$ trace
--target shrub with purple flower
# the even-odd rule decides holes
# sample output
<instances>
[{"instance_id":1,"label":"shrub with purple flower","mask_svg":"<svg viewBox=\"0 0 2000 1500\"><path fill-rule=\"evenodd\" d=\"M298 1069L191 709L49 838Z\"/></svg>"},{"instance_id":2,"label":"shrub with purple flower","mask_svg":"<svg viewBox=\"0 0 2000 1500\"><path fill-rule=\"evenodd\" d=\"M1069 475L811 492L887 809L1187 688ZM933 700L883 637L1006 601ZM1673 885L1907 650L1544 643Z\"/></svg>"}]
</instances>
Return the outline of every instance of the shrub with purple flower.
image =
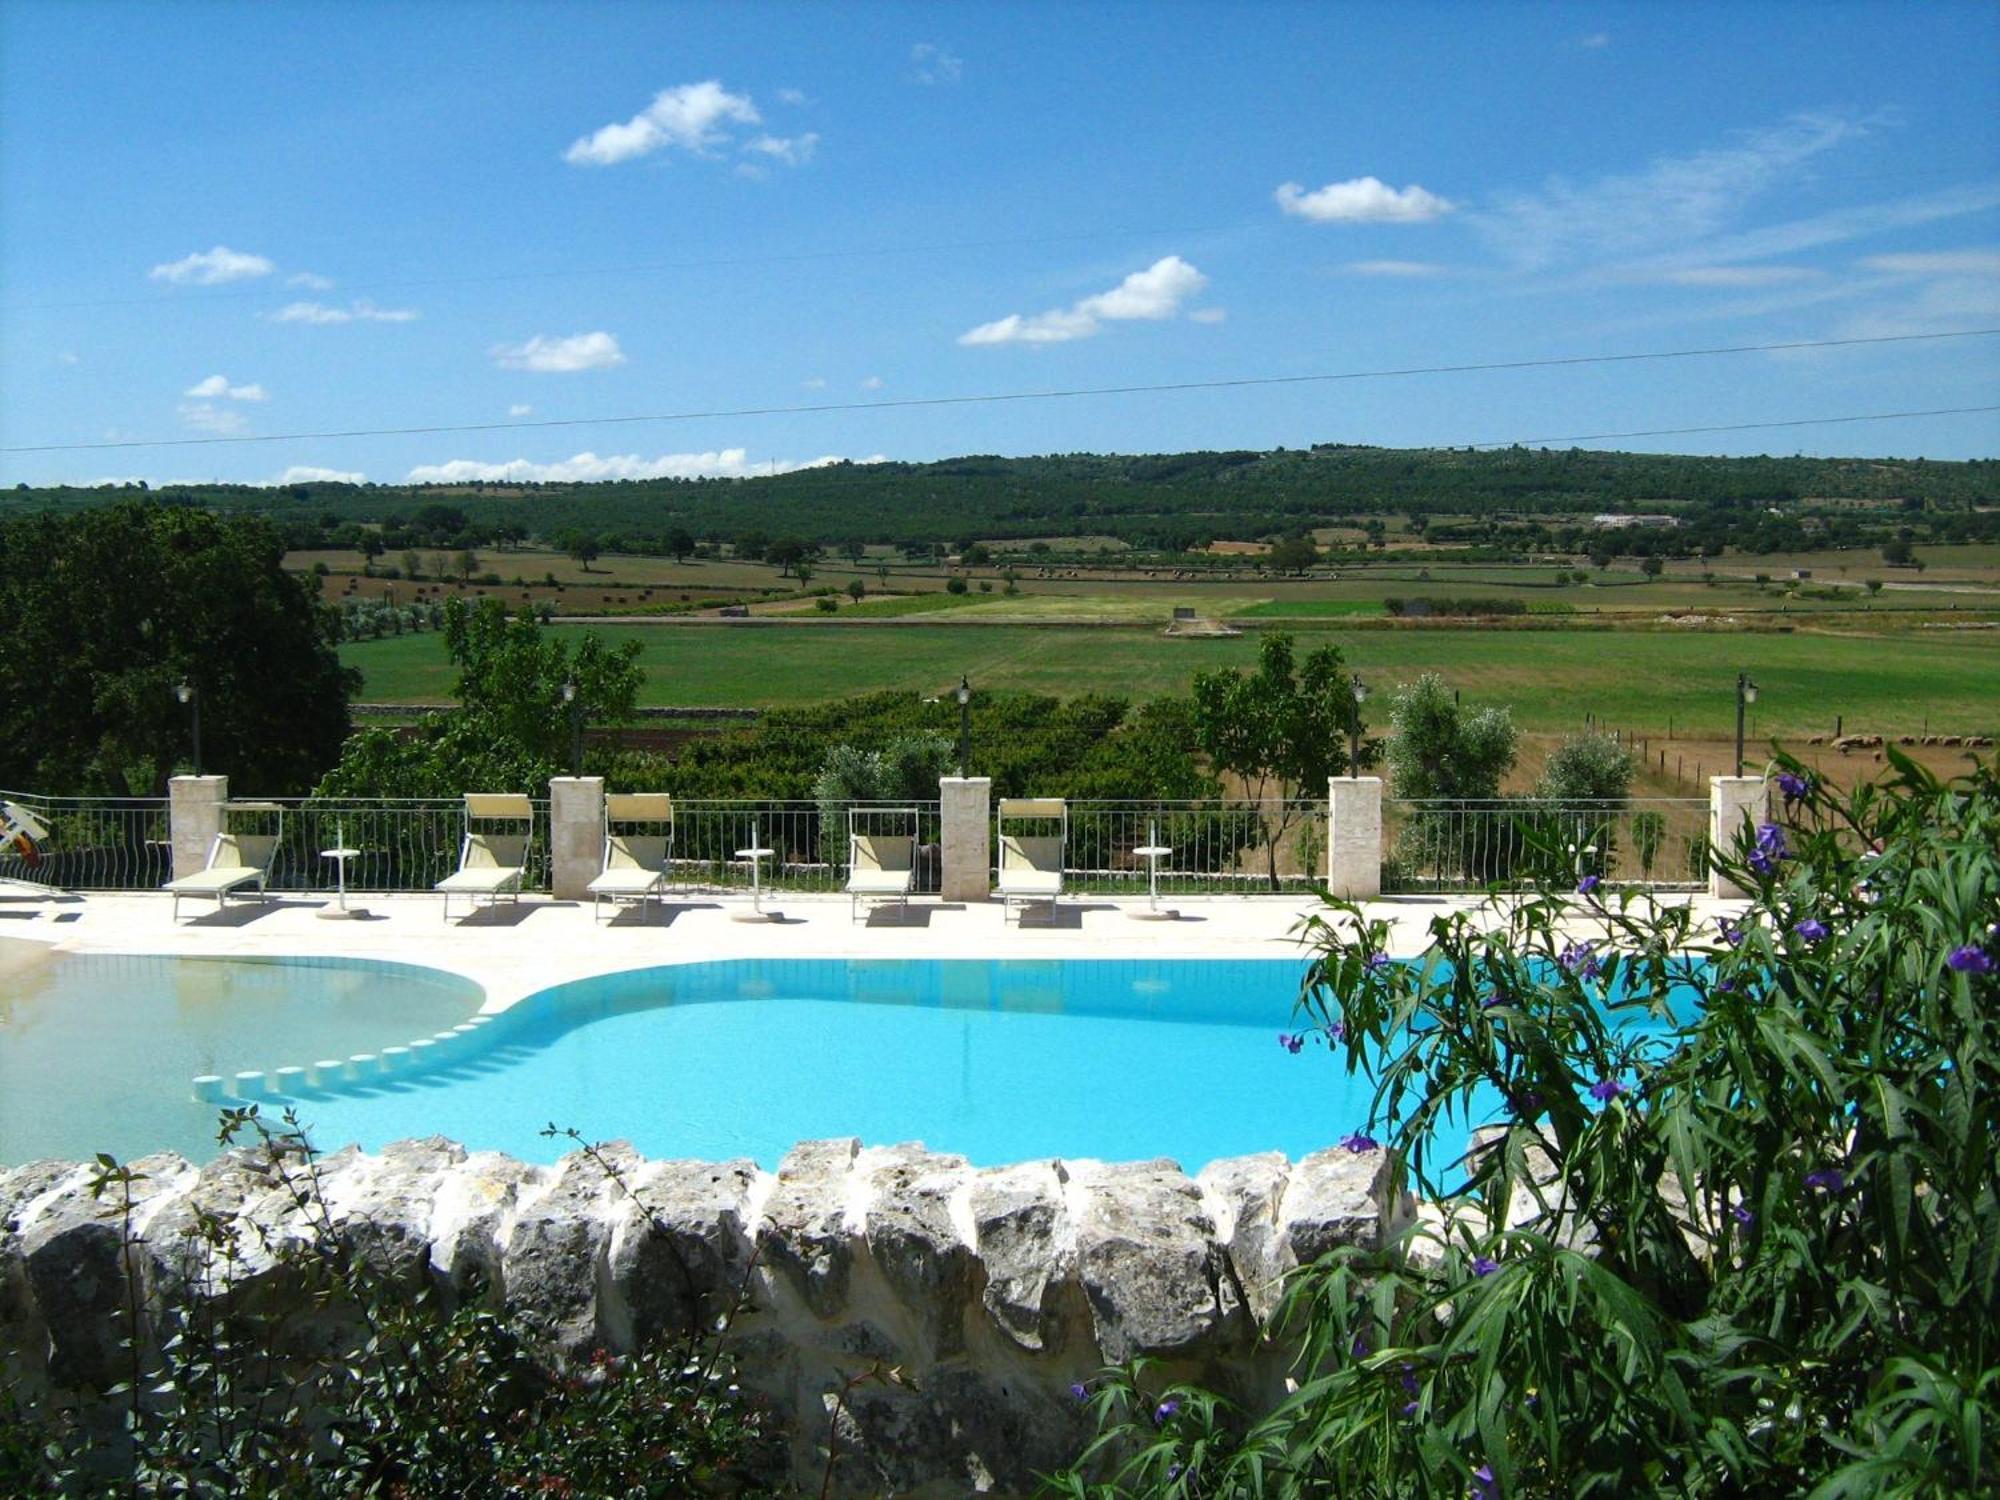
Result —
<instances>
[{"instance_id":1,"label":"shrub with purple flower","mask_svg":"<svg viewBox=\"0 0 2000 1500\"><path fill-rule=\"evenodd\" d=\"M1339 1146L1355 1155L1371 1153L1379 1149L1379 1143L1375 1138L1358 1131L1350 1134L1338 1142Z\"/></svg>"},{"instance_id":2,"label":"shrub with purple flower","mask_svg":"<svg viewBox=\"0 0 2000 1500\"><path fill-rule=\"evenodd\" d=\"M1628 1092L1627 1085L1620 1080L1608 1077L1599 1080L1591 1086L1588 1092L1591 1097L1599 1102L1607 1103Z\"/></svg>"},{"instance_id":3,"label":"shrub with purple flower","mask_svg":"<svg viewBox=\"0 0 2000 1500\"><path fill-rule=\"evenodd\" d=\"M1177 1414L1181 1408L1181 1402L1178 1397L1170 1396L1161 1401L1154 1409L1153 1418L1156 1425L1163 1425Z\"/></svg>"},{"instance_id":4,"label":"shrub with purple flower","mask_svg":"<svg viewBox=\"0 0 2000 1500\"><path fill-rule=\"evenodd\" d=\"M1570 973L1587 980L1594 979L1600 975L1605 965L1596 955L1594 945L1587 941L1571 941L1564 949L1559 958L1560 965Z\"/></svg>"},{"instance_id":5,"label":"shrub with purple flower","mask_svg":"<svg viewBox=\"0 0 2000 1500\"><path fill-rule=\"evenodd\" d=\"M1781 772L1776 779L1781 792L1787 802L1793 802L1805 799L1812 791L1812 782L1809 777L1791 772Z\"/></svg>"},{"instance_id":6,"label":"shrub with purple flower","mask_svg":"<svg viewBox=\"0 0 2000 1500\"><path fill-rule=\"evenodd\" d=\"M1957 972L1983 975L1993 973L1996 966L1994 957L1980 947L1965 945L1952 949L1946 958L1947 967Z\"/></svg>"},{"instance_id":7,"label":"shrub with purple flower","mask_svg":"<svg viewBox=\"0 0 2000 1500\"><path fill-rule=\"evenodd\" d=\"M1815 918L1807 918L1794 925L1793 934L1808 944L1816 944L1829 936L1829 929L1826 924Z\"/></svg>"},{"instance_id":8,"label":"shrub with purple flower","mask_svg":"<svg viewBox=\"0 0 2000 1500\"><path fill-rule=\"evenodd\" d=\"M1304 1034L1295 1034L1287 1032L1280 1032L1277 1037L1281 1046L1290 1053L1296 1055L1302 1050L1305 1039Z\"/></svg>"},{"instance_id":9,"label":"shrub with purple flower","mask_svg":"<svg viewBox=\"0 0 2000 1500\"><path fill-rule=\"evenodd\" d=\"M1753 849L1749 857L1750 867L1758 874L1768 876L1774 873L1779 863L1790 856L1784 830L1779 824L1767 822L1759 827Z\"/></svg>"},{"instance_id":10,"label":"shrub with purple flower","mask_svg":"<svg viewBox=\"0 0 2000 1500\"><path fill-rule=\"evenodd\" d=\"M1803 1180L1805 1186L1813 1190L1837 1196L1845 1191L1846 1181L1843 1172L1834 1168L1821 1168L1807 1173Z\"/></svg>"},{"instance_id":11,"label":"shrub with purple flower","mask_svg":"<svg viewBox=\"0 0 2000 1500\"><path fill-rule=\"evenodd\" d=\"M1588 895L1595 891L1601 883L1601 876L1594 874L1583 877L1578 883L1577 888L1579 894Z\"/></svg>"}]
</instances>

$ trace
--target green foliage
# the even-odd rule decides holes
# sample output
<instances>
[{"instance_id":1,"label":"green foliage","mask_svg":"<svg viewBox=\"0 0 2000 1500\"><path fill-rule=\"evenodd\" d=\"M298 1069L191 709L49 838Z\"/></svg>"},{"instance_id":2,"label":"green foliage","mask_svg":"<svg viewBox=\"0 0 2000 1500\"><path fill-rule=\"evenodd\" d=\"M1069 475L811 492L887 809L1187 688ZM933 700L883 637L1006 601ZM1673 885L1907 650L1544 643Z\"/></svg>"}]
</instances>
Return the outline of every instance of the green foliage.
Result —
<instances>
[{"instance_id":1,"label":"green foliage","mask_svg":"<svg viewBox=\"0 0 2000 1500\"><path fill-rule=\"evenodd\" d=\"M1399 799L1465 801L1497 798L1502 778L1515 760L1517 735L1508 710L1496 707L1465 713L1442 677L1428 672L1396 693L1391 710L1391 737L1388 749L1391 795Z\"/></svg>"},{"instance_id":2,"label":"green foliage","mask_svg":"<svg viewBox=\"0 0 2000 1500\"><path fill-rule=\"evenodd\" d=\"M1565 737L1549 755L1533 794L1539 799L1558 804L1591 803L1619 803L1627 800L1636 771L1634 756L1609 735L1586 733Z\"/></svg>"},{"instance_id":3,"label":"green foliage","mask_svg":"<svg viewBox=\"0 0 2000 1500\"><path fill-rule=\"evenodd\" d=\"M176 684L190 683L199 694L205 771L228 773L236 793L286 793L308 783L335 759L348 729L348 702L359 680L333 653L331 613L316 603L309 580L282 570L283 543L273 527L255 518L225 518L203 510L131 502L67 515L41 514L0 522L0 700L7 718L0 728L0 784L73 794L157 795L191 752L190 710L175 697Z\"/></svg>"},{"instance_id":4,"label":"green foliage","mask_svg":"<svg viewBox=\"0 0 2000 1500\"><path fill-rule=\"evenodd\" d=\"M767 1494L775 1457L766 1417L739 1391L722 1341L735 1309L697 1312L626 1356L599 1351L575 1363L559 1358L474 1297L454 1307L370 1255L372 1225L334 1218L320 1193L317 1159L293 1115L273 1129L252 1108L225 1112L222 1141L249 1140L243 1163L305 1217L303 1237L270 1235L250 1201L232 1211L199 1211L185 1243L174 1246L177 1275L152 1282L128 1256L126 1304L118 1335L128 1377L107 1396L123 1413L120 1429L107 1434L97 1411L0 1385L0 1492L88 1499L172 1495L272 1497L426 1496L444 1500L521 1500L553 1494L634 1497ZM134 1209L142 1173L100 1156L93 1190L110 1198L124 1243L135 1246ZM256 1258L275 1261L262 1275L286 1289L279 1298L206 1296L189 1288L230 1284ZM632 1191L610 1156L586 1145L614 1191ZM672 1232L640 1200L642 1235Z\"/></svg>"},{"instance_id":5,"label":"green foliage","mask_svg":"<svg viewBox=\"0 0 2000 1500\"><path fill-rule=\"evenodd\" d=\"M1194 677L1192 723L1196 742L1215 772L1240 778L1246 800L1257 809L1264 825L1271 888L1278 889L1277 848L1299 815L1296 798L1323 796L1327 778L1347 772L1349 735L1360 731L1360 707L1337 646L1320 645L1295 664L1293 638L1284 632L1264 637L1255 673L1221 670L1199 673Z\"/></svg>"},{"instance_id":6,"label":"green foliage","mask_svg":"<svg viewBox=\"0 0 2000 1500\"><path fill-rule=\"evenodd\" d=\"M1374 1084L1369 1122L1391 1182L1404 1175L1435 1208L1383 1250L1338 1250L1292 1278L1273 1334L1297 1352L1291 1393L1264 1409L1233 1409L1202 1393L1161 1387L1145 1367L1109 1372L1095 1385L1101 1436L1054 1488L1067 1495L1702 1496L1918 1497L1993 1494L2000 1396L2000 786L1990 766L1943 784L1893 750L1891 781L1836 800L1789 762L1785 815L1713 857L1755 894L1746 911L1714 928L1686 907L1555 893L1432 920L1429 952L1409 963L1381 963L1390 925L1342 902L1310 925L1317 958L1300 1000L1304 1020L1344 1066ZM1461 1159L1466 1122L1487 1126Z\"/></svg>"},{"instance_id":7,"label":"green foliage","mask_svg":"<svg viewBox=\"0 0 2000 1500\"><path fill-rule=\"evenodd\" d=\"M455 597L444 604L443 629L448 654L459 673L452 687L458 708L427 716L412 735L374 727L353 736L314 793L321 797L448 797L472 790L535 789L566 768L575 715L587 723L617 723L629 719L644 674L636 662L642 648L633 640L609 647L594 631L569 640L551 631L527 610L510 618L498 600L483 599L470 606ZM574 684L574 703L564 700L565 685Z\"/></svg>"}]
</instances>

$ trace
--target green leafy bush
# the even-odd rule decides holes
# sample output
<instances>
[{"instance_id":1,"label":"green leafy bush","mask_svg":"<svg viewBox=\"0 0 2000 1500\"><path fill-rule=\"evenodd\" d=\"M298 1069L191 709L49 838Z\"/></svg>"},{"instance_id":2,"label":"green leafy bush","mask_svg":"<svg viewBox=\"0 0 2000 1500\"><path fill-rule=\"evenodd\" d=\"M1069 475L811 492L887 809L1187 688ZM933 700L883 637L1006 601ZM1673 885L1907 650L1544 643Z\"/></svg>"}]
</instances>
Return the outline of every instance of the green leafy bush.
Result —
<instances>
[{"instance_id":1,"label":"green leafy bush","mask_svg":"<svg viewBox=\"0 0 2000 1500\"><path fill-rule=\"evenodd\" d=\"M1384 963L1389 927L1339 902L1310 926L1318 957L1300 1002L1315 1035L1375 1086L1368 1122L1330 1122L1433 1205L1384 1249L1338 1251L1294 1276L1273 1332L1296 1349L1295 1389L1269 1410L1247 1410L1127 1366L1093 1382L1100 1436L1053 1488L1069 1495L1654 1495L1948 1496L1995 1492L2000 1385L2000 787L1990 766L1944 784L1892 750L1892 780L1837 800L1784 762L1784 815L1713 856L1755 896L1718 924L1679 906L1543 887L1533 899L1435 919L1421 960ZM1461 1153L1468 1121L1488 1127Z\"/></svg>"}]
</instances>

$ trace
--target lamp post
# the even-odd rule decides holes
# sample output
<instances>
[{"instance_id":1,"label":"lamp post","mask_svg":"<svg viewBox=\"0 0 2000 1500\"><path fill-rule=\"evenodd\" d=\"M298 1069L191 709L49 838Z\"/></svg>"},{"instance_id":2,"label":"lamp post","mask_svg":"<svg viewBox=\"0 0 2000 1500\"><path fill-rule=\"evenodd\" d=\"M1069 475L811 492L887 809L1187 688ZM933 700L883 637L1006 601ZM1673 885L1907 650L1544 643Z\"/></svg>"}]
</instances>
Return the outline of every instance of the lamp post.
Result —
<instances>
[{"instance_id":1,"label":"lamp post","mask_svg":"<svg viewBox=\"0 0 2000 1500\"><path fill-rule=\"evenodd\" d=\"M578 685L573 677L565 680L561 690L562 699L569 708L571 723L571 758L570 773L572 777L580 777L582 768L583 738L582 704L578 697Z\"/></svg>"},{"instance_id":2,"label":"lamp post","mask_svg":"<svg viewBox=\"0 0 2000 1500\"><path fill-rule=\"evenodd\" d=\"M1743 773L1746 707L1757 700L1758 686L1745 672L1739 671L1736 688L1735 774L1739 778Z\"/></svg>"},{"instance_id":3,"label":"lamp post","mask_svg":"<svg viewBox=\"0 0 2000 1500\"><path fill-rule=\"evenodd\" d=\"M1351 690L1354 707L1350 719L1348 776L1357 777L1361 768L1360 763L1361 716L1360 707L1367 699L1368 689L1364 681L1358 675L1351 678Z\"/></svg>"},{"instance_id":4,"label":"lamp post","mask_svg":"<svg viewBox=\"0 0 2000 1500\"><path fill-rule=\"evenodd\" d=\"M969 681L963 674L954 694L960 710L960 726L957 753L959 777L963 778L967 775L970 733L969 705L971 696Z\"/></svg>"},{"instance_id":5,"label":"lamp post","mask_svg":"<svg viewBox=\"0 0 2000 1500\"><path fill-rule=\"evenodd\" d=\"M192 717L192 741L193 771L196 776L202 775L202 755L199 689L190 681L183 680L174 689L178 702L190 706Z\"/></svg>"}]
</instances>

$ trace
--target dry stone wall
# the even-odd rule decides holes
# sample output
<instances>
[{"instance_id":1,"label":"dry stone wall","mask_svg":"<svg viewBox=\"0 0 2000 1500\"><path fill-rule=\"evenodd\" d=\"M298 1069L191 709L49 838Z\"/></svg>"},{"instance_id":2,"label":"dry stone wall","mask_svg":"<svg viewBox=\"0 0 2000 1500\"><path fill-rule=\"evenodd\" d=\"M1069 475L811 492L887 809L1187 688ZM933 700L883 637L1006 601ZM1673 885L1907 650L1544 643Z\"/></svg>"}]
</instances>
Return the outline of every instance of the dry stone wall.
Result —
<instances>
[{"instance_id":1,"label":"dry stone wall","mask_svg":"<svg viewBox=\"0 0 2000 1500\"><path fill-rule=\"evenodd\" d=\"M1285 1271L1336 1246L1377 1243L1411 1209L1379 1181L1381 1157L1331 1149L1293 1163L1276 1154L1219 1161L1192 1178L1172 1162L1039 1161L986 1170L914 1145L862 1149L852 1138L802 1143L770 1174L747 1162L644 1161L622 1146L605 1148L631 1193L583 1153L543 1167L433 1138L326 1157L319 1176L327 1213L377 1265L461 1299L474 1288L568 1355L620 1349L740 1306L729 1336L746 1384L768 1397L791 1438L795 1474L816 1490L839 1385L876 1361L901 1369L903 1382L860 1385L841 1411L839 1487L846 1494L1021 1493L1080 1449L1089 1419L1070 1389L1105 1364L1145 1354L1161 1361L1166 1378L1190 1377L1253 1404L1273 1398L1286 1376L1283 1352L1259 1335ZM118 1379L125 1289L116 1209L89 1194L89 1167L43 1162L0 1171L0 1376L86 1394ZM143 1159L134 1219L143 1283L155 1296L212 1292L189 1281L186 1245L198 1212L250 1214L279 1238L308 1235L299 1205L267 1158L237 1151L199 1168L174 1155ZM237 1275L237 1290L281 1270L253 1254Z\"/></svg>"}]
</instances>

